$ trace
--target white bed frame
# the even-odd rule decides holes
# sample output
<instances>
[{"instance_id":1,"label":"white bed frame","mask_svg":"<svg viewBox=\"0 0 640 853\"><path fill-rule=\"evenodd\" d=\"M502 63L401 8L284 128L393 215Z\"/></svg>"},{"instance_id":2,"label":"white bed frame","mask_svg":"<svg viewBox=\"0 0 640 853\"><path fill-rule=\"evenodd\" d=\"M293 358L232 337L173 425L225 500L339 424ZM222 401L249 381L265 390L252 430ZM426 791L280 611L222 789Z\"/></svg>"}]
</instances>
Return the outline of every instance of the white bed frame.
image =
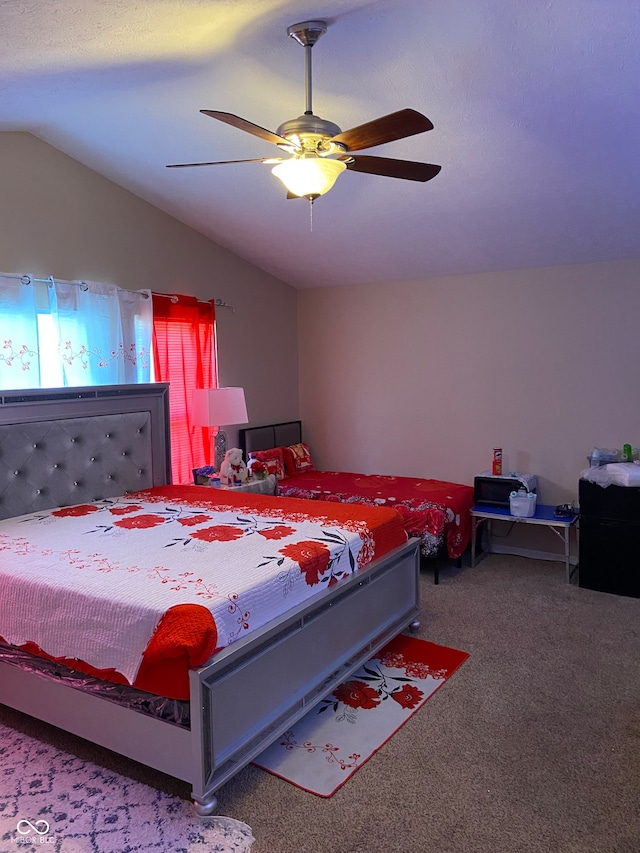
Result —
<instances>
[{"instance_id":1,"label":"white bed frame","mask_svg":"<svg viewBox=\"0 0 640 853\"><path fill-rule=\"evenodd\" d=\"M186 729L4 662L0 662L0 702L190 784L196 812L204 817L214 813L217 803L214 792L403 629L417 630L419 565L418 540L413 540L386 555L314 601L298 607L213 656L205 665L190 672L191 729ZM99 499L170 482L168 447L168 386L160 384L14 392L0 394L0 517Z\"/></svg>"}]
</instances>

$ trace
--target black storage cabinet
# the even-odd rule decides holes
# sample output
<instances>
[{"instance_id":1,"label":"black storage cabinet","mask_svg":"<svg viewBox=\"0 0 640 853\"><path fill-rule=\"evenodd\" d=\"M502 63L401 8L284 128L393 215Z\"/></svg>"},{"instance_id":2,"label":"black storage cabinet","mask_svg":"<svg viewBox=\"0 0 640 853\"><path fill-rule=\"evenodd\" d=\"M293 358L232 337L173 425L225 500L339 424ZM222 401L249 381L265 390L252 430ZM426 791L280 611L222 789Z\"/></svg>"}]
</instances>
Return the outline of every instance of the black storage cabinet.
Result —
<instances>
[{"instance_id":1,"label":"black storage cabinet","mask_svg":"<svg viewBox=\"0 0 640 853\"><path fill-rule=\"evenodd\" d=\"M604 487L586 480L579 480L580 517L579 556L579 586L599 591L640 598L640 488L612 485Z\"/></svg>"}]
</instances>

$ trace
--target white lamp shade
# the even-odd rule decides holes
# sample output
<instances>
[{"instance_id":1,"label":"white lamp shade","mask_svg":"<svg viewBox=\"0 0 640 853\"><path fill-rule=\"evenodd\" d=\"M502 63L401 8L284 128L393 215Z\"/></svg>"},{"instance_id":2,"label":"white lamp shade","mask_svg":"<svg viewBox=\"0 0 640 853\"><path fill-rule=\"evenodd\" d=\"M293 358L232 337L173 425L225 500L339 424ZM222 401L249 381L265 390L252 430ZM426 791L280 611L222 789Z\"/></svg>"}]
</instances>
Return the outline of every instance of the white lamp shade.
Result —
<instances>
[{"instance_id":1,"label":"white lamp shade","mask_svg":"<svg viewBox=\"0 0 640 853\"><path fill-rule=\"evenodd\" d=\"M327 192L334 184L337 178L346 168L346 164L339 160L317 157L300 157L286 160L273 168L272 173L281 180L289 192L296 196L314 198Z\"/></svg>"},{"instance_id":2,"label":"white lamp shade","mask_svg":"<svg viewBox=\"0 0 640 853\"><path fill-rule=\"evenodd\" d=\"M197 389L193 391L191 419L193 424L197 426L217 426L241 424L248 424L248 418L244 393L244 389L240 387L227 387L212 389Z\"/></svg>"}]
</instances>

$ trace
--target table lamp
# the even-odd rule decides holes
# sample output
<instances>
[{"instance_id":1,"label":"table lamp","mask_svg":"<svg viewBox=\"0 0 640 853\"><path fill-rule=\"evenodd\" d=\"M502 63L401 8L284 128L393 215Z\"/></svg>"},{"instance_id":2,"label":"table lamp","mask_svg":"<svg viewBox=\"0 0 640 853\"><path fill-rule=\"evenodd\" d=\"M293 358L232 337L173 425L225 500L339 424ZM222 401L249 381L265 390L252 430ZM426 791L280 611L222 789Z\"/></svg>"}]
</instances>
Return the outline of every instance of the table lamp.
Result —
<instances>
[{"instance_id":1,"label":"table lamp","mask_svg":"<svg viewBox=\"0 0 640 853\"><path fill-rule=\"evenodd\" d=\"M223 388L195 389L192 396L192 405L191 420L193 425L198 426L212 427L215 431L214 446L214 464L218 472L227 450L227 434L219 427L229 425L242 425L248 423L248 418L244 393L244 389L240 387L225 387Z\"/></svg>"}]
</instances>

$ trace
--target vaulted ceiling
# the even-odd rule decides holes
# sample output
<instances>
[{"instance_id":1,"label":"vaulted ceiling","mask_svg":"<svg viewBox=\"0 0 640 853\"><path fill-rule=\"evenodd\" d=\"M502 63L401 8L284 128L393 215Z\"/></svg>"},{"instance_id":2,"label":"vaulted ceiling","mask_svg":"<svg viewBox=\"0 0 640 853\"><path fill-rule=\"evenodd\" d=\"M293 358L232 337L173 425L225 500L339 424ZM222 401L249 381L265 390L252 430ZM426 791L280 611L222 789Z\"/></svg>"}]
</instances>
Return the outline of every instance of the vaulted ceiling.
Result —
<instances>
[{"instance_id":1,"label":"vaulted ceiling","mask_svg":"<svg viewBox=\"0 0 640 853\"><path fill-rule=\"evenodd\" d=\"M640 6L633 0L286 0L0 0L0 131L25 129L296 288L344 285L640 257ZM169 170L166 164L278 156L278 149L264 140L199 113L202 108L230 112L271 131L305 110L305 50L287 35L287 26L306 20L325 20L329 28L313 49L313 112L345 130L408 106L430 117L435 129L368 150L367 154L440 164L443 171L428 184L348 171L311 207L305 199L288 199L282 186L263 162Z\"/></svg>"}]
</instances>

